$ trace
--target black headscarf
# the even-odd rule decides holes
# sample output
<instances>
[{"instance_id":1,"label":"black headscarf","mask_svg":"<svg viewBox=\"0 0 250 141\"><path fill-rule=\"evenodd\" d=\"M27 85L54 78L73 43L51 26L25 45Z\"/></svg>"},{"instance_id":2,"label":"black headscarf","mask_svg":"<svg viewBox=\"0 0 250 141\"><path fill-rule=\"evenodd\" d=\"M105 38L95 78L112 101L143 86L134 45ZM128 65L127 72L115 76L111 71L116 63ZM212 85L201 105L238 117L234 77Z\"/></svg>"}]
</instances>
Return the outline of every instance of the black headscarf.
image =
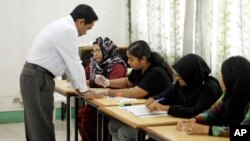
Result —
<instances>
[{"instance_id":1,"label":"black headscarf","mask_svg":"<svg viewBox=\"0 0 250 141\"><path fill-rule=\"evenodd\" d=\"M118 63L122 64L125 68L126 67L126 63L122 60L118 52L118 48L117 47L108 37L102 38L103 37L98 37L93 43L93 44L97 44L99 45L103 55L103 60L100 62L96 62L96 61L93 56L90 60L90 79L94 80L96 74L100 74L106 77L108 77L109 74L112 70L114 65Z\"/></svg>"},{"instance_id":2,"label":"black headscarf","mask_svg":"<svg viewBox=\"0 0 250 141\"><path fill-rule=\"evenodd\" d=\"M244 117L244 112L245 108L250 100L250 64L248 60L240 56L234 56L236 57L231 57L224 61L221 68L222 76L226 89L225 95L222 101L222 107L224 112L222 114L221 120L225 121L226 124L229 124L238 125L243 121Z\"/></svg>"},{"instance_id":3,"label":"black headscarf","mask_svg":"<svg viewBox=\"0 0 250 141\"><path fill-rule=\"evenodd\" d=\"M185 86L180 85L178 80L172 88L165 91L165 95L162 93L161 97L165 96L164 104L170 105L169 114L177 117L190 118L209 108L220 96L222 92L218 80L213 77L209 75L210 69L204 60L200 56L193 54L189 54L182 57L177 63L173 65L173 67L179 75L180 75L187 85Z\"/></svg>"},{"instance_id":4,"label":"black headscarf","mask_svg":"<svg viewBox=\"0 0 250 141\"><path fill-rule=\"evenodd\" d=\"M182 57L177 63L173 65L173 67L177 73L178 73L188 86L196 86L202 84L202 83L208 76L211 71L207 64L206 63L200 56L193 54L189 54L187 55Z\"/></svg>"}]
</instances>

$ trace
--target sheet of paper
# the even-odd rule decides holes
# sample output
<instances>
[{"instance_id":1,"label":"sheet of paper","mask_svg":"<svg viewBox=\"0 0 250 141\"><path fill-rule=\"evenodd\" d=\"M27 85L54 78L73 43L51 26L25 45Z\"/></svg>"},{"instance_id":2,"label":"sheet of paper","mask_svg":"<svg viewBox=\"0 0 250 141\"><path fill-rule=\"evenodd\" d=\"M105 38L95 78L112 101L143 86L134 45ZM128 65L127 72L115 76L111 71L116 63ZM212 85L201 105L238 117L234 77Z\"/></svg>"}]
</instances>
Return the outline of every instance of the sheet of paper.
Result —
<instances>
[{"instance_id":1,"label":"sheet of paper","mask_svg":"<svg viewBox=\"0 0 250 141\"><path fill-rule=\"evenodd\" d=\"M133 98L119 97L108 97L115 100L119 102L120 103L132 103L136 101L138 99Z\"/></svg>"},{"instance_id":2,"label":"sheet of paper","mask_svg":"<svg viewBox=\"0 0 250 141\"><path fill-rule=\"evenodd\" d=\"M145 118L154 117L158 117L167 116L169 114L156 114L152 115L148 115L142 116L137 116L140 118Z\"/></svg>"},{"instance_id":3,"label":"sheet of paper","mask_svg":"<svg viewBox=\"0 0 250 141\"><path fill-rule=\"evenodd\" d=\"M119 102L129 103L127 102L133 102L137 100L134 98L126 98L122 97L124 98L117 98L115 99Z\"/></svg>"},{"instance_id":4,"label":"sheet of paper","mask_svg":"<svg viewBox=\"0 0 250 141\"><path fill-rule=\"evenodd\" d=\"M129 106L121 107L121 108L126 110L132 113L137 116L143 116L158 115L167 115L167 112L165 111L149 111L147 107L144 105L132 105L134 106Z\"/></svg>"}]
</instances>

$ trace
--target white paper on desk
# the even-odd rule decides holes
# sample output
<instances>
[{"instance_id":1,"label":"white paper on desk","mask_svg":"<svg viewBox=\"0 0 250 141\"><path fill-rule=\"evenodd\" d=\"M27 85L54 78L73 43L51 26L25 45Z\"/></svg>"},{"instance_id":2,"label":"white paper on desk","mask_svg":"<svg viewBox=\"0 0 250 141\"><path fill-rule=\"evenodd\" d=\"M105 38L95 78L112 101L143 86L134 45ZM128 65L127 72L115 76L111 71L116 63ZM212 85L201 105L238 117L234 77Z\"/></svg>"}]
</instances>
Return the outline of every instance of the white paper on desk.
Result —
<instances>
[{"instance_id":1,"label":"white paper on desk","mask_svg":"<svg viewBox=\"0 0 250 141\"><path fill-rule=\"evenodd\" d=\"M134 98L127 98L123 97L125 98L117 98L118 103L119 102L123 102L126 103L129 102L133 102L137 100Z\"/></svg>"},{"instance_id":2,"label":"white paper on desk","mask_svg":"<svg viewBox=\"0 0 250 141\"><path fill-rule=\"evenodd\" d=\"M133 98L119 97L108 97L111 98L121 103L132 103L138 99Z\"/></svg>"},{"instance_id":3,"label":"white paper on desk","mask_svg":"<svg viewBox=\"0 0 250 141\"><path fill-rule=\"evenodd\" d=\"M168 116L167 112L166 114L159 114L149 115L145 115L139 116L137 117L143 118L156 117Z\"/></svg>"},{"instance_id":4,"label":"white paper on desk","mask_svg":"<svg viewBox=\"0 0 250 141\"><path fill-rule=\"evenodd\" d=\"M167 115L167 112L165 111L149 111L147 107L144 105L132 105L134 106L129 106L121 107L121 108L126 110L132 113L137 116L141 117L143 116L158 115Z\"/></svg>"}]
</instances>

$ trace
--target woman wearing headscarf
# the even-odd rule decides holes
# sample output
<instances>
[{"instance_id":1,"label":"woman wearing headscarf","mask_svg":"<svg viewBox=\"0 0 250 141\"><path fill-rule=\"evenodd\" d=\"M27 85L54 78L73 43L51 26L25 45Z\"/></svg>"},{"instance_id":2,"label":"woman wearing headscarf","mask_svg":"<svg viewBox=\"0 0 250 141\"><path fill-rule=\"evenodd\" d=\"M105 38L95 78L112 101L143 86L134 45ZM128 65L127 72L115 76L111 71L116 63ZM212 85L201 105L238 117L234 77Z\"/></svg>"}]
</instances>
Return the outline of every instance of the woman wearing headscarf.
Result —
<instances>
[{"instance_id":1,"label":"woman wearing headscarf","mask_svg":"<svg viewBox=\"0 0 250 141\"><path fill-rule=\"evenodd\" d=\"M119 92L121 97L139 98L147 98L154 95L162 92L168 88L172 85L173 75L171 67L168 64L158 53L151 51L150 47L147 42L142 40L138 40L130 44L126 51L128 59L128 63L132 69L131 73L126 77L118 79L110 80L106 79L103 75L96 78L96 82L105 87L110 87L118 89L109 89L105 95L112 96L117 96ZM115 120L111 120L109 123L109 132L111 133L113 141L118 140L118 133L117 135L118 130L124 126L124 124Z\"/></svg>"},{"instance_id":2,"label":"woman wearing headscarf","mask_svg":"<svg viewBox=\"0 0 250 141\"><path fill-rule=\"evenodd\" d=\"M162 93L152 98L155 99L165 98L160 102L152 102L155 100L149 99L145 105L152 111L158 110L163 111L167 111L169 115L176 116L174 117L190 118L195 116L207 109L219 98L222 92L218 81L213 77L209 75L210 69L203 59L199 56L194 54L188 54L180 59L177 63L173 65L175 71L176 83L171 88L166 90Z\"/></svg>"},{"instance_id":3,"label":"woman wearing headscarf","mask_svg":"<svg viewBox=\"0 0 250 141\"><path fill-rule=\"evenodd\" d=\"M116 45L108 37L102 38L103 37L99 37L93 42L92 51L93 56L94 57L90 58L90 64L85 68L86 76L87 80L89 80L89 86L92 87L101 87L103 86L98 86L95 82L95 78L96 74L102 75L110 79L114 79L124 77L126 76L126 64L121 58L118 52L118 49Z\"/></svg>"},{"instance_id":4,"label":"woman wearing headscarf","mask_svg":"<svg viewBox=\"0 0 250 141\"><path fill-rule=\"evenodd\" d=\"M152 97L146 102L146 106L152 111L167 111L169 115L179 117L188 118L193 117L207 109L219 98L221 93L221 89L218 81L213 77L209 76L210 70L206 63L200 56L193 54L188 54L180 59L173 67L176 79L177 79L176 83L158 95ZM127 126L122 126L118 131L118 141L132 141L136 140L136 134L137 134L136 130ZM154 101L157 100L158 102Z\"/></svg>"},{"instance_id":5,"label":"woman wearing headscarf","mask_svg":"<svg viewBox=\"0 0 250 141\"><path fill-rule=\"evenodd\" d=\"M150 47L147 42L142 40L138 40L130 44L126 52L128 59L128 63L132 69L131 73L127 77L116 79L110 80L101 75L96 76L95 82L104 87L117 88L115 89L111 89L107 90L105 95L112 96L118 96L119 93L121 97L140 98L147 98L163 91L171 85L173 80L172 74L173 76L172 70L168 63L158 53L151 51ZM89 97L85 96L85 98L96 98L89 96Z\"/></svg>"},{"instance_id":6,"label":"woman wearing headscarf","mask_svg":"<svg viewBox=\"0 0 250 141\"><path fill-rule=\"evenodd\" d=\"M124 61L123 61L118 53L118 49L116 45L108 38L107 37L103 38L99 37L93 42L92 51L93 56L90 60L90 64L86 67L85 71L86 73L86 77L89 81L89 86L93 88L94 87L101 87L94 82L96 74L102 75L110 79L114 79L124 77L126 76L126 65ZM78 115L79 122L78 125L79 131L81 136L84 141L91 141L96 140L96 129L97 113L96 109L89 105L85 105L79 110Z\"/></svg>"},{"instance_id":7,"label":"woman wearing headscarf","mask_svg":"<svg viewBox=\"0 0 250 141\"><path fill-rule=\"evenodd\" d=\"M222 88L224 88L224 93L210 109L200 114L191 120L178 122L177 129L187 133L188 134L201 134L215 136L229 136L229 132L230 128L229 125L250 125L250 72L250 64L248 60L240 56L234 56L236 57L231 57L224 61L221 68L222 78Z\"/></svg>"}]
</instances>

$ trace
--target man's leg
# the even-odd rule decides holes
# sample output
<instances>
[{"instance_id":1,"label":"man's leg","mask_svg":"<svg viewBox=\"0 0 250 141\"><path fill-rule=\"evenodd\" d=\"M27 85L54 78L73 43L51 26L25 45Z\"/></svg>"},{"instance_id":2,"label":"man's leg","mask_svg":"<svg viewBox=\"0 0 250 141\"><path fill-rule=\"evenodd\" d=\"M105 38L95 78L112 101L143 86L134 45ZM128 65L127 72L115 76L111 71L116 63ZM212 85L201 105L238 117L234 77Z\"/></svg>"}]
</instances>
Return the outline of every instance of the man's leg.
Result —
<instances>
[{"instance_id":1,"label":"man's leg","mask_svg":"<svg viewBox=\"0 0 250 141\"><path fill-rule=\"evenodd\" d=\"M28 141L55 141L55 137L53 121L53 100L54 102L53 94L55 86L54 81L52 77L47 75L48 74L43 74L33 69L28 67L24 67L20 79L21 95L22 93L23 102L24 106L25 122L26 137Z\"/></svg>"}]
</instances>

